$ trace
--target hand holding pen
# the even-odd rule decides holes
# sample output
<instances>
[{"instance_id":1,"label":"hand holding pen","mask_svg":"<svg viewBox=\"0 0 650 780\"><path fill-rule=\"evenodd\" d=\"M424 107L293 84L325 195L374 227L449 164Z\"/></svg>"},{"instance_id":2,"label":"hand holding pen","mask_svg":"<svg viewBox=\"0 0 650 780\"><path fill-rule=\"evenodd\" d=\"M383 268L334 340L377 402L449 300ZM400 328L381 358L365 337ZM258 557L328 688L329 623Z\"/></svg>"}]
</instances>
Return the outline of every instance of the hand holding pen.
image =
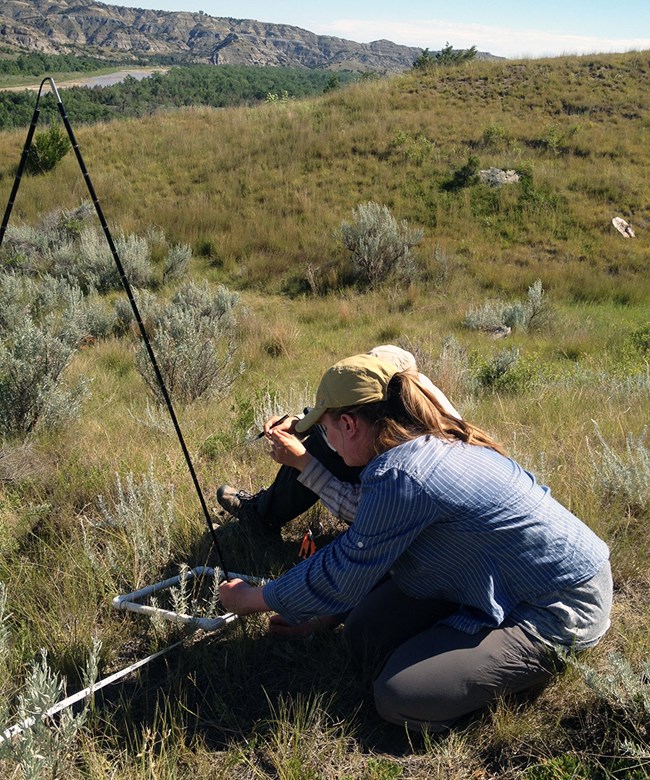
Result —
<instances>
[{"instance_id":1,"label":"hand holding pen","mask_svg":"<svg viewBox=\"0 0 650 780\"><path fill-rule=\"evenodd\" d=\"M259 433L255 438L260 439L267 435L274 428L275 428L289 418L289 414L286 414L274 421L272 417L273 422L267 421L264 425L264 430Z\"/></svg>"}]
</instances>

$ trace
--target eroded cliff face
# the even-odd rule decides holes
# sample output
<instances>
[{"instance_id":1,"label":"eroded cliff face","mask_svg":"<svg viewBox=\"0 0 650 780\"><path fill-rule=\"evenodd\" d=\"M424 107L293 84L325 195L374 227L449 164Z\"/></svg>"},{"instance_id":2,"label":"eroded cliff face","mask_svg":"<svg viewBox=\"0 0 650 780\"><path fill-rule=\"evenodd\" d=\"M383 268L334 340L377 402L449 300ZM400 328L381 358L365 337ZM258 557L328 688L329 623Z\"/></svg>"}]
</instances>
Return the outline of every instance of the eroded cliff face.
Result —
<instances>
[{"instance_id":1,"label":"eroded cliff face","mask_svg":"<svg viewBox=\"0 0 650 780\"><path fill-rule=\"evenodd\" d=\"M4 0L0 6L0 43L46 53L94 52L112 56L116 54L177 54L186 56L190 61L218 64L273 65L376 71L380 73L398 72L410 68L421 50L384 41L363 44L328 36L320 36L295 26L232 18L212 17L203 13L169 12L112 6L90 0Z\"/></svg>"}]
</instances>

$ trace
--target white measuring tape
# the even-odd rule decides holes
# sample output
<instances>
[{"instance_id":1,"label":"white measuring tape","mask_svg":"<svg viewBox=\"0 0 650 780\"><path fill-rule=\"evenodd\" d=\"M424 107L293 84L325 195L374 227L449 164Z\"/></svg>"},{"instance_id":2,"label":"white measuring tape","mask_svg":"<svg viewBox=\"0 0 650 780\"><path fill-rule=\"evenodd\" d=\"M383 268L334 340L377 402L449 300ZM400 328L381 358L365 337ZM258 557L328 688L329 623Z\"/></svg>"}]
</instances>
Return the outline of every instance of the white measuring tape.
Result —
<instances>
[{"instance_id":1,"label":"white measuring tape","mask_svg":"<svg viewBox=\"0 0 650 780\"><path fill-rule=\"evenodd\" d=\"M43 720L53 716L76 703L83 700L102 688L124 677L155 659L163 655L182 644L183 640L179 641L145 658L138 661L94 684L70 696L54 705L46 711L37 716L33 716L5 730L0 736L0 743L11 739L34 725L38 719Z\"/></svg>"},{"instance_id":2,"label":"white measuring tape","mask_svg":"<svg viewBox=\"0 0 650 780\"><path fill-rule=\"evenodd\" d=\"M234 613L229 613L213 618L203 618L186 615L155 607L140 604L137 600L144 597L170 588L178 584L183 577L189 579L199 576L215 576L215 568L199 566L186 573L146 587L138 591L115 597L112 603L116 609L125 610L152 615L156 615L172 622L188 625L208 631L213 631L238 619ZM117 681L181 645L185 639L181 639L173 644L142 659L90 686L66 698L39 715L31 717L3 731L0 735L0 744L13 738L31 727L39 720L45 720L91 695L104 687ZM232 573L231 576L243 579L252 584L263 584L265 580L252 576Z\"/></svg>"}]
</instances>

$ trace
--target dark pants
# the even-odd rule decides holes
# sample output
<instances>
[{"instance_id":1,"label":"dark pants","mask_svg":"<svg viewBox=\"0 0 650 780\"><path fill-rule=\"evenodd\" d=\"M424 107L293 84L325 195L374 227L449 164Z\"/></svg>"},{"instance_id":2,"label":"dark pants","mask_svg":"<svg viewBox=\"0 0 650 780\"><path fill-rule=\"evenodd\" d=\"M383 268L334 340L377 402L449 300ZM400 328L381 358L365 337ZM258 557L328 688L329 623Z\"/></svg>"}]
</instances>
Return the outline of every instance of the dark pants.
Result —
<instances>
[{"instance_id":1,"label":"dark pants","mask_svg":"<svg viewBox=\"0 0 650 780\"><path fill-rule=\"evenodd\" d=\"M376 587L350 614L345 623L344 635L354 655L363 662L383 659L383 664L373 683L375 704L380 715L389 722L418 729L427 728L432 731L444 730L461 717L486 706L503 693L518 693L543 684L561 667L552 650L512 622L493 629L484 629L475 634L467 634L438 622L458 610L458 605L443 601L413 599L402 593L391 578Z\"/></svg>"},{"instance_id":2,"label":"dark pants","mask_svg":"<svg viewBox=\"0 0 650 780\"><path fill-rule=\"evenodd\" d=\"M273 483L265 490L256 496L256 507L263 522L274 528L279 528L306 511L319 500L316 494L298 482L299 471L291 467L281 466ZM339 455L328 446L319 428L316 427L303 442L308 452L329 470L339 480L354 484L358 483L361 468L347 466Z\"/></svg>"}]
</instances>

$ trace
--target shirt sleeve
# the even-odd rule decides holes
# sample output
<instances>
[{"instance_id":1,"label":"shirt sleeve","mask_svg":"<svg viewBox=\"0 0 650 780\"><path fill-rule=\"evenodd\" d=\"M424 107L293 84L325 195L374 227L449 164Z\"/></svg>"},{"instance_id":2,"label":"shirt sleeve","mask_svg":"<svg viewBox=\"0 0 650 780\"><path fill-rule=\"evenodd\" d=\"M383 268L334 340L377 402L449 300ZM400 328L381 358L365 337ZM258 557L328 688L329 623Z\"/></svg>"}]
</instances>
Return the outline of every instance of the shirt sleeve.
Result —
<instances>
[{"instance_id":1,"label":"shirt sleeve","mask_svg":"<svg viewBox=\"0 0 650 780\"><path fill-rule=\"evenodd\" d=\"M289 623L299 623L318 615L336 614L351 609L368 593L433 518L430 504L421 487L413 478L398 470L388 470L380 476L364 479L362 495L354 524L331 543L278 579L264 586L264 597L270 608L281 614Z\"/></svg>"},{"instance_id":2,"label":"shirt sleeve","mask_svg":"<svg viewBox=\"0 0 650 780\"><path fill-rule=\"evenodd\" d=\"M314 457L298 477L298 481L313 492L317 494L328 510L337 518L349 524L355 519L361 496L361 485L344 482L333 476L329 470Z\"/></svg>"}]
</instances>

